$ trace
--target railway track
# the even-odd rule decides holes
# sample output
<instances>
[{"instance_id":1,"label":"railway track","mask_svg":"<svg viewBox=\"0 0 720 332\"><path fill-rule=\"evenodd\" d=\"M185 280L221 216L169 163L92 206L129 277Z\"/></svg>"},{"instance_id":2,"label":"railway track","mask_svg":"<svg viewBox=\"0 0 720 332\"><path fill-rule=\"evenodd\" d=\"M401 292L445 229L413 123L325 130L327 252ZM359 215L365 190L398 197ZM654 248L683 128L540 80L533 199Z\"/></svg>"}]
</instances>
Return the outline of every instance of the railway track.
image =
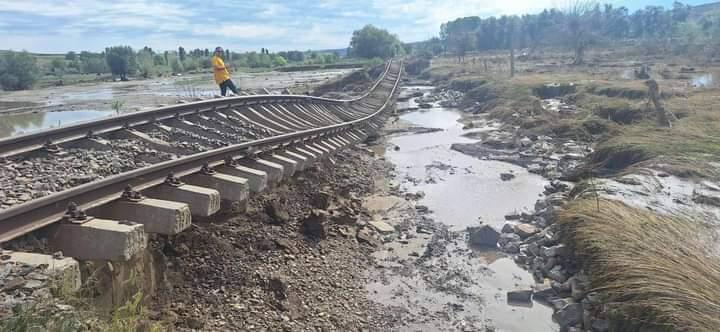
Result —
<instances>
[{"instance_id":1,"label":"railway track","mask_svg":"<svg viewBox=\"0 0 720 332\"><path fill-rule=\"evenodd\" d=\"M193 217L213 215L219 199L236 203L249 192L261 191L314 161L343 147L362 140L381 125L382 115L392 104L402 73L402 62L391 60L370 90L360 97L344 100L292 95L258 95L208 100L165 107L82 123L0 140L0 184L5 192L0 192L0 244L55 223L81 225L93 220L83 211L98 211L110 204L141 202L145 199L173 201L179 188L204 187L184 184L202 182L215 191L208 212L205 205L196 212L193 199L180 199L180 203L187 204ZM153 220L145 220L145 231L151 231ZM183 225L175 227L178 232L189 224L189 219ZM246 193L237 193L239 187Z\"/></svg>"}]
</instances>

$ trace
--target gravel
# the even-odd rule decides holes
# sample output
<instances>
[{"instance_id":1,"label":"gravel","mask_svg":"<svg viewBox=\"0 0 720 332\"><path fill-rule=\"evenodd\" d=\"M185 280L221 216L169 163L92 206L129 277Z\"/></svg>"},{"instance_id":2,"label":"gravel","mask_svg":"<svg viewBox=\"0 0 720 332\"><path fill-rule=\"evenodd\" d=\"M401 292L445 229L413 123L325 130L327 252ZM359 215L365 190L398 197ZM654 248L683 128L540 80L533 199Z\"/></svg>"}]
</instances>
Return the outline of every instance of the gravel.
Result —
<instances>
[{"instance_id":1,"label":"gravel","mask_svg":"<svg viewBox=\"0 0 720 332\"><path fill-rule=\"evenodd\" d=\"M155 244L166 248L168 275L176 275L170 288L159 291L151 308L151 318L173 321L177 329L229 330L239 327L271 331L342 330L362 330L368 327L368 305L364 272L370 262L369 254L379 242L377 234L358 220L360 197L372 191L372 181L366 181L381 170L363 149L353 149L336 156L334 165L328 162L311 168L272 192L256 196L249 202L247 213L221 222L197 223L187 232ZM318 202L318 192L331 202ZM325 206L327 210L319 210L317 206Z\"/></svg>"},{"instance_id":2,"label":"gravel","mask_svg":"<svg viewBox=\"0 0 720 332\"><path fill-rule=\"evenodd\" d=\"M74 148L63 150L57 154L38 153L30 158L11 158L0 164L0 209L5 209L15 205L105 177L149 165L155 162L172 159L171 155L153 150L138 140L121 139L110 141L104 149L82 149Z\"/></svg>"}]
</instances>

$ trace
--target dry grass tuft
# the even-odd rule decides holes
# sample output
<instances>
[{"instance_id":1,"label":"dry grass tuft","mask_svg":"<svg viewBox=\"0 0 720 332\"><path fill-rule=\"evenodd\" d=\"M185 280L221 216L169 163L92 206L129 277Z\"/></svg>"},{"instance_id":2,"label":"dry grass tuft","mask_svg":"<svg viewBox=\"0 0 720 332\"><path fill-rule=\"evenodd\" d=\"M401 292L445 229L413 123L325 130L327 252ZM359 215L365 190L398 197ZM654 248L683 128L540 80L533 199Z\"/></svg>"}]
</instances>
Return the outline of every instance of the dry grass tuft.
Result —
<instances>
[{"instance_id":1,"label":"dry grass tuft","mask_svg":"<svg viewBox=\"0 0 720 332\"><path fill-rule=\"evenodd\" d=\"M658 215L648 211L630 207L618 201L601 200L599 212L594 199L572 201L558 216L562 234L566 242L574 244L576 252L591 276L592 286L606 298L612 312L638 324L663 325L675 330L686 331L716 331L720 326L720 260L705 244L712 240L712 231L702 222Z\"/></svg>"}]
</instances>

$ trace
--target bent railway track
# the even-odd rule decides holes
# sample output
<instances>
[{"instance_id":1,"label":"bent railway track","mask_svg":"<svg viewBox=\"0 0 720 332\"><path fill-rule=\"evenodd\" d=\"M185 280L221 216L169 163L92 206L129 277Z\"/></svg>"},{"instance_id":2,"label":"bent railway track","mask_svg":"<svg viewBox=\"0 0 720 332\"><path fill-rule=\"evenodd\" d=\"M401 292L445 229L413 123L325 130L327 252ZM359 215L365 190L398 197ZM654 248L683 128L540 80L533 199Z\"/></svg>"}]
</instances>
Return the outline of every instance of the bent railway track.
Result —
<instances>
[{"instance_id":1,"label":"bent railway track","mask_svg":"<svg viewBox=\"0 0 720 332\"><path fill-rule=\"evenodd\" d=\"M215 174L218 167L228 167L271 157L282 164L286 160L275 153L295 151L294 157L305 152L305 157L318 157L339 148L364 139L381 125L382 115L392 104L402 73L402 62L391 60L370 90L360 97L344 100L292 95L259 95L216 99L182 104L76 124L0 140L0 164L8 166L0 174L0 185L27 188L40 183L45 191L28 194L12 194L20 199L5 200L0 208L0 244L58 222L82 223L84 217L81 211L96 208L120 200L132 200L161 185L179 185L184 177L200 174ZM98 152L107 159L95 159ZM77 182L75 173L83 174Z\"/></svg>"}]
</instances>

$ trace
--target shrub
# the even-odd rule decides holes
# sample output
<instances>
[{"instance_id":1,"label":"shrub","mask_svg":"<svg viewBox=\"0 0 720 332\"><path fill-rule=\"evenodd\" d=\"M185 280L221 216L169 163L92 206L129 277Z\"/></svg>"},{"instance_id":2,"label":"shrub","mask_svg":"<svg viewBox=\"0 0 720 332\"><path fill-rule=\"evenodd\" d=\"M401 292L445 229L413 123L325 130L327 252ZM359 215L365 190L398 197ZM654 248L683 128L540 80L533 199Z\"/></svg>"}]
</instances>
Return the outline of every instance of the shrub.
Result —
<instances>
[{"instance_id":1,"label":"shrub","mask_svg":"<svg viewBox=\"0 0 720 332\"><path fill-rule=\"evenodd\" d=\"M4 90L21 90L30 89L34 84L36 82L39 75L39 68L35 58L27 52L12 52L12 51L2 56L0 63L0 84Z\"/></svg>"}]
</instances>

